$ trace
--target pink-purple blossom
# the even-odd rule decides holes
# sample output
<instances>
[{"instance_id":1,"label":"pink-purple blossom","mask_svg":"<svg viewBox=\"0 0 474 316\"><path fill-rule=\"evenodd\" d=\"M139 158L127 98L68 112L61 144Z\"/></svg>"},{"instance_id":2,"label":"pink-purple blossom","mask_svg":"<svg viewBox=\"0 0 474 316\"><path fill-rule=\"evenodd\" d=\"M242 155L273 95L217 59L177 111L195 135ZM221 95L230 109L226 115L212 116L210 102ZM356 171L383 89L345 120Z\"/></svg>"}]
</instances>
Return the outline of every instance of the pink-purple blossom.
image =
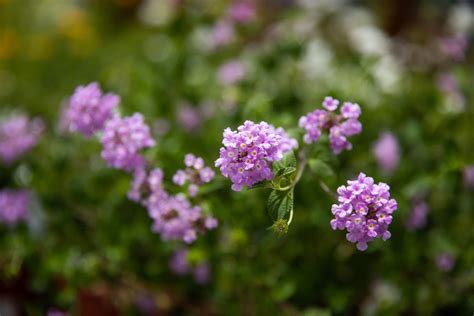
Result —
<instances>
[{"instance_id":1,"label":"pink-purple blossom","mask_svg":"<svg viewBox=\"0 0 474 316\"><path fill-rule=\"evenodd\" d=\"M332 205L332 214L336 217L330 221L332 229L347 230L347 240L356 244L358 249L362 251L367 249L367 243L379 237L385 240L389 239L391 235L388 228L392 221L392 214L397 208L397 202L390 198L389 186L382 182L375 184L373 178L367 177L364 173L360 173L357 180L349 180L347 186L340 186L337 191L339 204Z\"/></svg>"},{"instance_id":2,"label":"pink-purple blossom","mask_svg":"<svg viewBox=\"0 0 474 316\"><path fill-rule=\"evenodd\" d=\"M31 201L31 193L27 190L22 190L4 189L0 191L0 222L2 222L9 226L13 226L20 221L25 220L29 217L29 209Z\"/></svg>"},{"instance_id":3,"label":"pink-purple blossom","mask_svg":"<svg viewBox=\"0 0 474 316\"><path fill-rule=\"evenodd\" d=\"M254 20L256 17L256 10L255 6L252 2L248 1L235 1L235 2L231 4L228 10L229 16L235 21L239 23L245 24L250 22Z\"/></svg>"},{"instance_id":4,"label":"pink-purple blossom","mask_svg":"<svg viewBox=\"0 0 474 316\"><path fill-rule=\"evenodd\" d=\"M102 155L103 159L112 167L128 171L133 171L144 166L144 159L139 153L142 149L154 146L155 142L151 137L149 127L145 124L143 116L139 113L135 113L133 116L121 118L117 116L107 121L103 133L101 141L103 146Z\"/></svg>"},{"instance_id":5,"label":"pink-purple blossom","mask_svg":"<svg viewBox=\"0 0 474 316\"><path fill-rule=\"evenodd\" d=\"M199 284L204 284L208 283L211 277L211 272L209 264L207 261L203 261L193 267L188 261L188 249L180 249L175 252L169 263L170 269L176 274L180 276L184 276L188 274L192 273L196 282Z\"/></svg>"},{"instance_id":6,"label":"pink-purple blossom","mask_svg":"<svg viewBox=\"0 0 474 316\"><path fill-rule=\"evenodd\" d=\"M49 309L47 313L47 316L67 316L70 314L68 313L55 308L51 308L53 309Z\"/></svg>"},{"instance_id":7,"label":"pink-purple blossom","mask_svg":"<svg viewBox=\"0 0 474 316\"><path fill-rule=\"evenodd\" d=\"M324 131L328 130L331 147L334 153L339 154L344 150L348 150L352 149L352 144L347 140L347 136L351 136L362 132L362 125L358 119L361 113L360 105L354 103L344 102L340 110L340 114L335 113L340 101L328 96L323 100L323 106L326 110L317 109L300 118L299 121L299 126L305 129L306 133L303 138L304 142L309 144L318 141Z\"/></svg>"},{"instance_id":8,"label":"pink-purple blossom","mask_svg":"<svg viewBox=\"0 0 474 316\"><path fill-rule=\"evenodd\" d=\"M470 188L474 188L474 165L469 165L465 166L463 171L464 183L465 187Z\"/></svg>"},{"instance_id":9,"label":"pink-purple blossom","mask_svg":"<svg viewBox=\"0 0 474 316\"><path fill-rule=\"evenodd\" d=\"M200 110L196 107L190 104L184 104L179 107L177 113L177 121L182 128L188 132L192 132L198 130L201 126L203 121L201 115Z\"/></svg>"},{"instance_id":10,"label":"pink-purple blossom","mask_svg":"<svg viewBox=\"0 0 474 316\"><path fill-rule=\"evenodd\" d=\"M182 240L187 243L193 243L199 234L203 234L208 230L216 228L218 224L216 219L211 216L204 215L201 207L192 205L183 195L179 194L174 196L164 196L154 203L149 202L148 207L149 216L154 220L153 231L160 234L163 240Z\"/></svg>"},{"instance_id":11,"label":"pink-purple blossom","mask_svg":"<svg viewBox=\"0 0 474 316\"><path fill-rule=\"evenodd\" d=\"M379 165L385 172L390 173L394 171L397 167L399 163L400 157L400 147L397 139L393 133L387 132L383 132L380 136L376 142L373 147L373 153Z\"/></svg>"},{"instance_id":12,"label":"pink-purple blossom","mask_svg":"<svg viewBox=\"0 0 474 316\"><path fill-rule=\"evenodd\" d=\"M232 181L232 190L239 191L246 185L250 187L259 182L273 179L273 173L271 168L272 162L280 160L285 153L297 147L298 145L297 141L290 138L286 132L280 128L276 129L271 125L265 122L261 122L257 124L251 121L245 121L245 123L238 127L237 131L233 131L229 128L225 129L223 135L223 145L225 146L220 148L220 157L215 161L215 166L220 168L221 173Z\"/></svg>"},{"instance_id":13,"label":"pink-purple blossom","mask_svg":"<svg viewBox=\"0 0 474 316\"><path fill-rule=\"evenodd\" d=\"M76 131L82 133L85 137L90 137L96 132L100 131L104 128L106 121L112 118L114 108L116 108L120 101L120 96L111 93L103 94L98 84L94 82L87 85L77 87L74 93L69 100L69 105L65 113L65 119L68 123L71 131Z\"/></svg>"},{"instance_id":14,"label":"pink-purple blossom","mask_svg":"<svg viewBox=\"0 0 474 316\"><path fill-rule=\"evenodd\" d=\"M225 20L221 20L223 21L218 21L214 26L211 31L211 45L216 48L222 46L226 45L233 41L235 37L235 33L234 26L232 22Z\"/></svg>"},{"instance_id":15,"label":"pink-purple blossom","mask_svg":"<svg viewBox=\"0 0 474 316\"><path fill-rule=\"evenodd\" d=\"M439 269L445 272L449 272L450 271L454 268L455 262L455 261L454 257L450 254L446 252L442 252L437 255L436 259L436 263Z\"/></svg>"},{"instance_id":16,"label":"pink-purple blossom","mask_svg":"<svg viewBox=\"0 0 474 316\"><path fill-rule=\"evenodd\" d=\"M239 82L245 77L247 72L245 67L243 63L237 60L231 60L221 66L218 70L218 77L221 83L225 85L231 85Z\"/></svg>"},{"instance_id":17,"label":"pink-purple blossom","mask_svg":"<svg viewBox=\"0 0 474 316\"><path fill-rule=\"evenodd\" d=\"M186 168L185 170L178 170L173 177L173 182L179 186L183 186L187 183L189 183L188 191L190 196L194 197L197 193L199 187L204 184L210 182L214 178L215 174L211 168L204 165L204 161L201 157L197 157L192 154L186 154L184 161Z\"/></svg>"},{"instance_id":18,"label":"pink-purple blossom","mask_svg":"<svg viewBox=\"0 0 474 316\"><path fill-rule=\"evenodd\" d=\"M163 240L182 240L187 243L191 243L196 239L199 234L204 234L207 230L211 230L216 228L218 224L217 220L211 216L205 215L200 207L192 205L183 195L170 195L165 189L163 183L164 175L161 169L156 168L148 172L144 169L139 169L135 170L131 188L128 194L129 199L137 202L147 208L149 216L154 220L152 230L161 235Z\"/></svg>"},{"instance_id":19,"label":"pink-purple blossom","mask_svg":"<svg viewBox=\"0 0 474 316\"><path fill-rule=\"evenodd\" d=\"M0 122L0 163L8 165L14 162L33 148L37 143L44 129L44 124L42 120L38 118L30 119L24 115L16 115L9 117Z\"/></svg>"},{"instance_id":20,"label":"pink-purple blossom","mask_svg":"<svg viewBox=\"0 0 474 316\"><path fill-rule=\"evenodd\" d=\"M466 51L468 46L468 40L466 36L462 34L458 34L453 36L440 39L439 44L442 52L447 56L455 61L459 62L464 60Z\"/></svg>"},{"instance_id":21,"label":"pink-purple blossom","mask_svg":"<svg viewBox=\"0 0 474 316\"><path fill-rule=\"evenodd\" d=\"M428 211L429 213L429 208L428 204L424 201L417 201L414 205L408 218L405 224L408 230L412 231L420 229L425 227L426 226Z\"/></svg>"},{"instance_id":22,"label":"pink-purple blossom","mask_svg":"<svg viewBox=\"0 0 474 316\"><path fill-rule=\"evenodd\" d=\"M128 193L128 198L133 201L137 202L145 206L152 204L160 203L158 202L167 196L163 186L163 181L164 175L161 169L156 168L148 172L143 168L139 168L134 171L131 189Z\"/></svg>"}]
</instances>

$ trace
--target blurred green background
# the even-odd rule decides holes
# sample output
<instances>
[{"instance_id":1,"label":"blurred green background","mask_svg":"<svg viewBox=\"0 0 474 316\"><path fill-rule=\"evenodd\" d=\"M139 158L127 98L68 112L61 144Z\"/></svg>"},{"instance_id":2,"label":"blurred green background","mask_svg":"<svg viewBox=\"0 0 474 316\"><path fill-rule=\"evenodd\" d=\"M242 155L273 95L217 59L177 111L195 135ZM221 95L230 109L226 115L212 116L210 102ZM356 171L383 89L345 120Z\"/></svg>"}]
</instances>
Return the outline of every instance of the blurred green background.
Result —
<instances>
[{"instance_id":1,"label":"blurred green background","mask_svg":"<svg viewBox=\"0 0 474 316\"><path fill-rule=\"evenodd\" d=\"M32 219L13 228L0 225L0 315L44 315L53 309L80 315L471 315L474 311L474 191L463 178L464 167L474 164L474 59L472 45L474 21L472 2L440 0L436 1L262 0L246 3L253 11L246 19L233 17L231 9L239 1L187 0L0 0L0 116L19 111L45 120L47 129L35 149L11 167L0 166L0 187L31 188L35 195L35 204L30 211ZM189 263L208 262L212 271L209 283L200 286L191 276L176 276L168 266L175 250L185 247L181 242L165 242L150 230L151 222L145 209L127 200L130 175L106 167L100 156L100 142L65 132L61 127L61 111L77 85L98 81L104 90L121 95L121 114L143 113L158 143L146 156L165 171L168 182L175 171L183 167L182 157L189 152L203 157L210 166L217 157L224 127L236 128L246 119L269 122L297 134L297 118L318 107L326 94L361 104L363 132L351 138L354 148L339 155L322 154L328 170L318 175L308 171L295 189L295 216L288 233L280 238L267 229L272 223L266 211L267 190L231 191L228 179L219 178L201 204L219 220L219 228L201 237L189 247ZM316 183L321 176L333 191L360 171L389 184L399 206L391 226L392 239L372 242L366 252L360 252L345 239L345 232L330 230L332 200ZM392 173L382 171L373 152L373 145L384 131L394 133L400 145L400 163ZM417 200L429 203L426 226L410 231L405 225ZM238 63L243 76L230 83L221 67L231 60ZM455 54L444 47L442 42L460 35L468 42ZM454 261L454 267L446 272L437 265L437 257L447 253ZM449 76L456 84L443 86L441 76Z\"/></svg>"}]
</instances>

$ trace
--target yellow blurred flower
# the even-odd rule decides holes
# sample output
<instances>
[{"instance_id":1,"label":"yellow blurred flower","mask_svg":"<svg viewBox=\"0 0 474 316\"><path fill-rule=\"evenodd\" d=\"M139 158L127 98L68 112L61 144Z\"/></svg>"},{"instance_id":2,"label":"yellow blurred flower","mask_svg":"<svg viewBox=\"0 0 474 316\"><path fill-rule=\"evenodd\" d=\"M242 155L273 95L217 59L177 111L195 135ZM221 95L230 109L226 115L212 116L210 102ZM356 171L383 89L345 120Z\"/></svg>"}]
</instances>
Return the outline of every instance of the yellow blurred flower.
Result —
<instances>
[{"instance_id":1,"label":"yellow blurred flower","mask_svg":"<svg viewBox=\"0 0 474 316\"><path fill-rule=\"evenodd\" d=\"M17 34L15 30L11 29L0 29L0 60L4 60L9 59L13 57L17 51L19 47L19 42Z\"/></svg>"},{"instance_id":2,"label":"yellow blurred flower","mask_svg":"<svg viewBox=\"0 0 474 316\"><path fill-rule=\"evenodd\" d=\"M69 46L73 53L79 56L85 56L90 54L96 47L97 42L95 29L91 25L88 16L84 11L77 8L69 10L59 19L58 25L59 33L65 37L68 41Z\"/></svg>"}]
</instances>

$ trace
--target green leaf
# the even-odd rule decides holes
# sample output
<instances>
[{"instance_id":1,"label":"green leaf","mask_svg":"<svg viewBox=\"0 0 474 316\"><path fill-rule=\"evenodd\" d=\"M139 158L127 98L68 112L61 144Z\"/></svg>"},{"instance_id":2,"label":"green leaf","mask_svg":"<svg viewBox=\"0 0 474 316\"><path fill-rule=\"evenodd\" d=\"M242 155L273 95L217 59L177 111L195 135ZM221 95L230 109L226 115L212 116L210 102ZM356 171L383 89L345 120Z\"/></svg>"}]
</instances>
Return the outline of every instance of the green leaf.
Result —
<instances>
[{"instance_id":1,"label":"green leaf","mask_svg":"<svg viewBox=\"0 0 474 316\"><path fill-rule=\"evenodd\" d=\"M285 168L281 168L276 172L275 177L284 177L290 175L296 171L296 168L294 167L283 167Z\"/></svg>"},{"instance_id":2,"label":"green leaf","mask_svg":"<svg viewBox=\"0 0 474 316\"><path fill-rule=\"evenodd\" d=\"M295 168L296 170L297 161L296 163L296 158L293 152L294 151L291 151L284 155L282 159L273 163L273 169L276 174L280 169L289 168Z\"/></svg>"},{"instance_id":3,"label":"green leaf","mask_svg":"<svg viewBox=\"0 0 474 316\"><path fill-rule=\"evenodd\" d=\"M327 177L334 176L334 172L332 168L326 163L319 159L312 159L310 160L309 160L308 164L311 170L312 171L319 176L323 177Z\"/></svg>"},{"instance_id":4,"label":"green leaf","mask_svg":"<svg viewBox=\"0 0 474 316\"><path fill-rule=\"evenodd\" d=\"M283 219L288 214L293 210L293 189L285 191L280 191L276 190L272 191L268 199L267 206L269 213L273 220Z\"/></svg>"}]
</instances>

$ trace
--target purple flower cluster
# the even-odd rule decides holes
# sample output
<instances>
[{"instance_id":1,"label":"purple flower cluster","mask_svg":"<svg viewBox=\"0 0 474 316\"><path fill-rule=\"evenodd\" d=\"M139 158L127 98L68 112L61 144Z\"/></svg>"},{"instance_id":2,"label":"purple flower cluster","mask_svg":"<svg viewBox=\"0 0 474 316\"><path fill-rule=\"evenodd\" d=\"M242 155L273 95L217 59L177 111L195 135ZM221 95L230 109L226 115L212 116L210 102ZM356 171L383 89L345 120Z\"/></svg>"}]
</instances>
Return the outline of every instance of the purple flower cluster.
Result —
<instances>
[{"instance_id":1,"label":"purple flower cluster","mask_svg":"<svg viewBox=\"0 0 474 316\"><path fill-rule=\"evenodd\" d=\"M210 268L208 262L204 261L193 267L190 265L187 258L188 254L188 250L184 249L180 249L182 250L177 250L171 259L169 265L172 271L178 275L183 276L187 274L192 273L197 283L201 284L205 284L209 282L210 278L210 272L211 274Z\"/></svg>"},{"instance_id":2,"label":"purple flower cluster","mask_svg":"<svg viewBox=\"0 0 474 316\"><path fill-rule=\"evenodd\" d=\"M22 220L27 220L29 213L29 208L31 201L31 195L29 191L25 190L17 190L5 189L0 191L0 221L10 226L14 225L18 222Z\"/></svg>"},{"instance_id":3,"label":"purple flower cluster","mask_svg":"<svg viewBox=\"0 0 474 316\"><path fill-rule=\"evenodd\" d=\"M214 217L204 215L201 208L197 206L193 206L183 195L172 196L167 193L162 184L164 175L161 169L155 169L147 173L144 169L139 169L135 171L131 189L128 194L129 199L140 203L147 208L150 216L154 221L153 230L161 235L163 240L183 239L186 243L191 243L196 239L198 234L213 229L217 227L217 221Z\"/></svg>"},{"instance_id":4,"label":"purple flower cluster","mask_svg":"<svg viewBox=\"0 0 474 316\"><path fill-rule=\"evenodd\" d=\"M82 134L87 137L91 137L94 133L103 129L106 121L112 118L114 108L116 108L120 101L120 96L111 93L103 94L98 84L94 82L87 85L77 87L74 93L69 100L69 106L65 113L65 119L68 123L71 131L83 133Z\"/></svg>"},{"instance_id":5,"label":"purple flower cluster","mask_svg":"<svg viewBox=\"0 0 474 316\"><path fill-rule=\"evenodd\" d=\"M0 162L8 165L16 161L21 156L28 152L33 147L37 144L38 140L44 129L44 124L41 119L37 118L31 120L27 117L23 115L16 115L6 119L0 123Z\"/></svg>"},{"instance_id":6,"label":"purple flower cluster","mask_svg":"<svg viewBox=\"0 0 474 316\"><path fill-rule=\"evenodd\" d=\"M187 168L184 170L178 170L173 177L173 182L178 185L182 186L189 182L188 192L192 197L196 196L199 187L205 183L209 183L213 179L215 175L214 171L209 167L205 167L204 161L201 157L197 157L192 154L187 154L185 157L184 162Z\"/></svg>"},{"instance_id":7,"label":"purple flower cluster","mask_svg":"<svg viewBox=\"0 0 474 316\"><path fill-rule=\"evenodd\" d=\"M339 187L337 191L339 196L338 198L339 204L332 205L332 213L336 217L330 221L331 225L334 230L338 229L341 230L347 229L347 240L357 244L357 248L362 251L367 249L367 243L378 237L387 240L391 235L387 228L392 221L392 214L397 208L397 203L394 199L390 199L389 186L384 183L374 184L373 178L367 177L364 173L360 173L357 180L348 180L348 185Z\"/></svg>"},{"instance_id":8,"label":"purple flower cluster","mask_svg":"<svg viewBox=\"0 0 474 316\"><path fill-rule=\"evenodd\" d=\"M397 167L400 159L400 147L396 137L390 132L386 132L381 134L379 138L373 147L373 153L376 158L379 165L385 172L390 173L394 171Z\"/></svg>"},{"instance_id":9,"label":"purple flower cluster","mask_svg":"<svg viewBox=\"0 0 474 316\"><path fill-rule=\"evenodd\" d=\"M107 161L110 166L119 169L130 171L135 170L144 166L144 158L139 154L139 150L154 146L155 142L150 135L150 129L144 122L143 116L139 113L135 113L134 115L122 118L117 116L110 119L105 125L101 141L103 146L102 155L103 159Z\"/></svg>"},{"instance_id":10,"label":"purple flower cluster","mask_svg":"<svg viewBox=\"0 0 474 316\"><path fill-rule=\"evenodd\" d=\"M163 183L164 175L161 169L157 168L153 169L148 173L144 168L140 168L135 170L132 182L132 186L128 194L128 198L133 201L140 203L145 206L157 203L161 200L165 198L167 194L163 187Z\"/></svg>"},{"instance_id":11,"label":"purple flower cluster","mask_svg":"<svg viewBox=\"0 0 474 316\"><path fill-rule=\"evenodd\" d=\"M339 104L339 100L333 98L328 96L324 100L322 104L326 110L317 109L300 118L299 122L299 126L305 129L306 133L303 141L309 144L318 141L318 140L325 129L329 131L329 138L332 149L335 154L339 154L344 150L348 150L352 149L352 144L347 140L347 136L351 136L360 133L362 130L362 126L358 119L361 113L360 105L354 103L346 102L341 106L340 114L336 114L335 111Z\"/></svg>"},{"instance_id":12,"label":"purple flower cluster","mask_svg":"<svg viewBox=\"0 0 474 316\"><path fill-rule=\"evenodd\" d=\"M229 128L225 129L223 135L223 145L225 146L220 148L220 156L215 163L215 167L220 167L221 173L232 181L232 189L239 192L245 184L250 187L259 182L272 179L273 175L271 167L272 162L282 159L283 155L287 152L298 146L296 140L290 138L286 132L280 128L276 129L264 121L257 124L251 121L246 121L244 124L238 127L237 131L233 131Z\"/></svg>"},{"instance_id":13,"label":"purple flower cluster","mask_svg":"<svg viewBox=\"0 0 474 316\"><path fill-rule=\"evenodd\" d=\"M187 243L191 243L195 241L199 233L203 234L208 230L216 228L218 224L216 219L210 216L204 216L201 207L192 205L183 195L179 194L174 196L166 196L162 199L148 205L149 216L154 220L153 231L160 234L163 240L171 240L180 239Z\"/></svg>"}]
</instances>

